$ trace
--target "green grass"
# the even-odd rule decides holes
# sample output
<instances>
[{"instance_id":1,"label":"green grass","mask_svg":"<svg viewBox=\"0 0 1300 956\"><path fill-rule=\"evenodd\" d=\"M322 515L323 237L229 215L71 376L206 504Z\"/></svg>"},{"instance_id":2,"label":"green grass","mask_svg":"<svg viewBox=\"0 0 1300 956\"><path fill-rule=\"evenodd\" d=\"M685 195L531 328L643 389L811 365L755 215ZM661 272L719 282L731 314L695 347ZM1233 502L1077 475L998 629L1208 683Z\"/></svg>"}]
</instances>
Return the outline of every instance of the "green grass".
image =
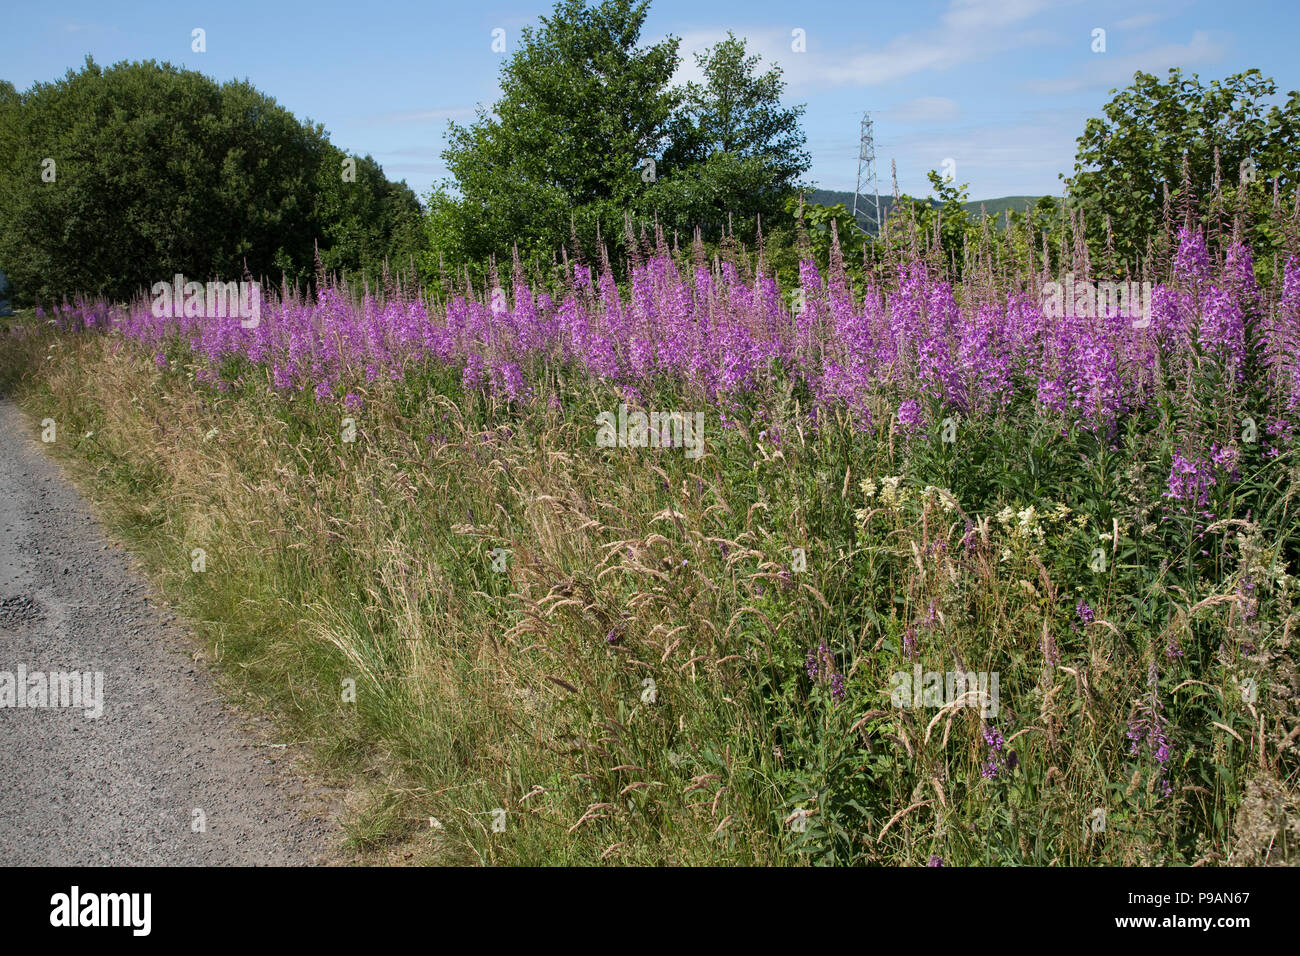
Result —
<instances>
[{"instance_id":1,"label":"green grass","mask_svg":"<svg viewBox=\"0 0 1300 956\"><path fill-rule=\"evenodd\" d=\"M1148 865L1296 860L1296 726L1293 577L1261 574L1259 617L1245 621L1234 596L1242 573L1298 557L1294 461L1244 461L1251 476L1215 508L1238 522L1195 544L1182 524L1158 520L1172 429L1131 429L1112 450L1018 408L997 425L962 426L957 449L930 435L907 445L885 431L864 434L836 422L816 432L801 411L808 398L789 388L773 420L708 432L708 454L694 462L675 450L596 449L587 424L620 397L558 369L563 415L546 403L508 408L460 391L457 373L440 369L371 387L354 442L343 441L340 410L270 397L257 370L233 393L209 392L109 337L44 335L7 344L0 370L34 420L54 416L65 439L54 445L165 591L199 626L232 686L312 744L321 772L350 787L349 844L367 854L416 853L415 862L522 864L925 864L932 854L956 864ZM1017 760L994 780L980 774L990 754L978 710L892 707L890 676L911 668L904 633L929 618L917 635L917 664L1000 672L1002 712L994 722ZM1155 664L1173 754L1168 766L1129 751L1125 733ZM647 408L705 408L699 396L669 390L645 397ZM1035 505L1042 537L996 515ZM1117 528L1102 572L1092 568L1097 540ZM824 645L830 658L810 680L806 659ZM775 422L787 439L779 449L757 436ZM507 572L493 572L490 551L510 549ZM901 476L897 501L881 494L885 476ZM1108 815L1104 834L1084 826L1098 807ZM826 666L843 675L845 698L836 700ZM1259 701L1243 701L1241 679L1258 681ZM806 549L807 571L792 573L793 548ZM1085 627L1075 607L1086 599L1098 619ZM1060 655L1054 667L1044 659L1044 633ZM192 571L194 549L205 550L206 570Z\"/></svg>"}]
</instances>

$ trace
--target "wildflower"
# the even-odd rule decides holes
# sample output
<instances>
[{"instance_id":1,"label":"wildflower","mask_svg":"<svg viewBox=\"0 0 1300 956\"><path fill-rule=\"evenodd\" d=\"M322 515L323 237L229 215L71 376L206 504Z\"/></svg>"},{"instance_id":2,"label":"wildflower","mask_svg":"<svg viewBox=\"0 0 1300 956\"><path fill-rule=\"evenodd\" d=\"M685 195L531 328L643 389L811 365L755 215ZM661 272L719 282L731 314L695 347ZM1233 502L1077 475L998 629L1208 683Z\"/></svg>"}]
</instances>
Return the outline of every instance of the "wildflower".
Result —
<instances>
[{"instance_id":1,"label":"wildflower","mask_svg":"<svg viewBox=\"0 0 1300 956\"><path fill-rule=\"evenodd\" d=\"M1034 506L1031 505L1017 513L1019 533L1025 537L1034 537L1042 541L1044 532L1039 524L1039 515Z\"/></svg>"},{"instance_id":2,"label":"wildflower","mask_svg":"<svg viewBox=\"0 0 1300 956\"><path fill-rule=\"evenodd\" d=\"M843 700L845 696L844 679L842 675L838 673L834 673L831 677L831 686L832 696L835 700L839 701Z\"/></svg>"},{"instance_id":3,"label":"wildflower","mask_svg":"<svg viewBox=\"0 0 1300 956\"><path fill-rule=\"evenodd\" d=\"M905 400L900 403L897 417L900 431L906 435L911 435L926 428L926 423L919 404L911 400Z\"/></svg>"},{"instance_id":4,"label":"wildflower","mask_svg":"<svg viewBox=\"0 0 1300 956\"><path fill-rule=\"evenodd\" d=\"M935 854L931 854L926 867L945 867L944 859L940 856Z\"/></svg>"},{"instance_id":5,"label":"wildflower","mask_svg":"<svg viewBox=\"0 0 1300 956\"><path fill-rule=\"evenodd\" d=\"M987 779L996 779L1006 769L1006 758L1003 752L1004 740L1000 732L990 725L986 725L982 736L988 748L988 755L981 769L981 776Z\"/></svg>"},{"instance_id":6,"label":"wildflower","mask_svg":"<svg viewBox=\"0 0 1300 956\"><path fill-rule=\"evenodd\" d=\"M805 665L809 678L815 681L819 676L823 676L829 681L833 698L838 702L845 697L844 677L836 671L834 659L823 640L815 651L810 649L806 657Z\"/></svg>"},{"instance_id":7,"label":"wildflower","mask_svg":"<svg viewBox=\"0 0 1300 956\"><path fill-rule=\"evenodd\" d=\"M1091 624L1095 620L1095 615L1093 610L1087 602L1081 600L1076 607L1076 611L1080 619L1085 626Z\"/></svg>"},{"instance_id":8,"label":"wildflower","mask_svg":"<svg viewBox=\"0 0 1300 956\"><path fill-rule=\"evenodd\" d=\"M1189 457L1177 452L1173 458L1166 491L1162 496L1171 499L1185 512L1190 508L1203 509L1208 505L1210 488L1217 484L1208 461L1197 457Z\"/></svg>"},{"instance_id":9,"label":"wildflower","mask_svg":"<svg viewBox=\"0 0 1300 956\"><path fill-rule=\"evenodd\" d=\"M1143 744L1152 753L1156 761L1161 764L1168 762L1170 754L1167 739L1165 733L1166 721L1162 713L1163 708L1158 696L1158 674L1154 661L1149 665L1148 674L1149 693L1139 702L1133 716L1129 720L1126 735L1130 743L1130 755L1136 756Z\"/></svg>"},{"instance_id":10,"label":"wildflower","mask_svg":"<svg viewBox=\"0 0 1300 956\"><path fill-rule=\"evenodd\" d=\"M915 627L908 627L904 633L903 638L903 647L904 655L910 659L914 659L918 656L917 639L917 632Z\"/></svg>"},{"instance_id":11,"label":"wildflower","mask_svg":"<svg viewBox=\"0 0 1300 956\"><path fill-rule=\"evenodd\" d=\"M885 506L894 507L902 502L902 495L899 491L899 485L903 476L888 476L881 479L880 500Z\"/></svg>"},{"instance_id":12,"label":"wildflower","mask_svg":"<svg viewBox=\"0 0 1300 956\"><path fill-rule=\"evenodd\" d=\"M1242 618L1244 622L1249 622L1255 618L1258 608L1258 600L1255 595L1256 585L1248 573L1240 577L1236 590L1236 594L1241 600ZM1278 584L1282 584L1285 574L1278 578Z\"/></svg>"},{"instance_id":13,"label":"wildflower","mask_svg":"<svg viewBox=\"0 0 1300 956\"><path fill-rule=\"evenodd\" d=\"M1234 480L1239 479L1238 466L1240 461L1241 449L1231 446L1220 446L1215 442L1211 448L1211 460L1215 468L1228 475Z\"/></svg>"}]
</instances>

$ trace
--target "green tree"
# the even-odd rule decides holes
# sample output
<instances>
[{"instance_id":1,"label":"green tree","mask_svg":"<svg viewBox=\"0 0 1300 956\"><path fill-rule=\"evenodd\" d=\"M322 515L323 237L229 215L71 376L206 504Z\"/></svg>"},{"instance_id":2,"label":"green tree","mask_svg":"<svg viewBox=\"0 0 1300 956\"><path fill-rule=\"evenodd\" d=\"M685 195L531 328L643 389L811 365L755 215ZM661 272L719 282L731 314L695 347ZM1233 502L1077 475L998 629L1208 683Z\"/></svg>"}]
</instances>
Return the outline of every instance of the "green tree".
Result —
<instances>
[{"instance_id":1,"label":"green tree","mask_svg":"<svg viewBox=\"0 0 1300 956\"><path fill-rule=\"evenodd\" d=\"M804 106L783 107L780 100L786 86L779 66L760 73L760 57L746 54L746 42L730 33L726 39L695 56L704 77L703 85L691 82L680 91L678 108L669 122L660 186L643 202L674 228L688 230L696 225L719 228L731 220L733 228L749 231L759 215L774 223L785 210L786 202L812 163L799 122Z\"/></svg>"},{"instance_id":2,"label":"green tree","mask_svg":"<svg viewBox=\"0 0 1300 956\"><path fill-rule=\"evenodd\" d=\"M404 231L412 243L420 208L408 188L387 183L371 160L361 160L356 183L342 183L341 152L329 144L322 126L302 122L246 82L217 83L202 74L155 62L121 63L104 70L88 58L82 69L18 95L10 85L0 89L0 263L25 299L52 299L80 292L124 299L179 271L196 280L240 278L246 270L255 277L310 279L318 243L324 260L335 268L355 269L384 256L383 246Z\"/></svg>"},{"instance_id":3,"label":"green tree","mask_svg":"<svg viewBox=\"0 0 1300 956\"><path fill-rule=\"evenodd\" d=\"M678 62L676 37L644 48L638 46L649 0L605 0L592 7L581 0L562 0L537 28L523 28L518 48L501 70L502 96L490 112L482 108L472 126L450 124L449 143L443 155L460 196L449 206L441 199L433 214L450 235L461 244L458 257L480 261L492 254L506 255L516 242L526 251L549 255L569 239L571 224L582 242L594 244L598 224L606 237L619 235L623 217L647 186L639 169L647 158L659 163L665 127L676 101L669 84Z\"/></svg>"},{"instance_id":4,"label":"green tree","mask_svg":"<svg viewBox=\"0 0 1300 956\"><path fill-rule=\"evenodd\" d=\"M349 157L335 147L329 146L329 159L321 165L315 214L321 237L320 260L327 272L355 273L373 281L381 277L386 262L393 273L406 274L423 250L423 211L413 191L403 183L393 183L386 178L381 167L369 155L362 158ZM349 162L351 176L345 180L343 173L345 160Z\"/></svg>"},{"instance_id":5,"label":"green tree","mask_svg":"<svg viewBox=\"0 0 1300 956\"><path fill-rule=\"evenodd\" d=\"M1214 195L1216 149L1221 174L1224 205L1236 205L1242 172L1254 171L1254 182L1245 184L1245 203L1262 211L1272 187L1266 181L1279 178L1283 189L1295 188L1297 155L1300 150L1300 93L1292 91L1283 106L1265 102L1277 92L1274 82L1252 69L1203 86L1196 74L1186 79L1180 69L1170 69L1167 83L1150 74L1137 72L1132 85L1116 94L1104 109L1104 118L1090 118L1079 141L1073 176L1067 180L1069 201L1085 211L1090 243L1098 253L1104 247L1105 219L1109 216L1117 259L1134 266L1146 253L1148 240L1161 231L1166 186L1179 211L1187 202L1208 218L1218 213L1206 200ZM1184 185L1184 155L1190 191ZM1256 233L1257 247L1267 237Z\"/></svg>"}]
</instances>

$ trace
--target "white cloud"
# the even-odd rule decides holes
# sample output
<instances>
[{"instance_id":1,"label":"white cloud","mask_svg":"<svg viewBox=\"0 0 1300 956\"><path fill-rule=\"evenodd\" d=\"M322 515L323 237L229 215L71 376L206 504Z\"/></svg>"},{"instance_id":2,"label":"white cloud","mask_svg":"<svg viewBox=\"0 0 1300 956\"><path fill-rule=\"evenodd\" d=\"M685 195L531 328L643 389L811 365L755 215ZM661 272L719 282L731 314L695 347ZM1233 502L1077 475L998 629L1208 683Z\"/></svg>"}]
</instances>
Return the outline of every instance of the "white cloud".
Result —
<instances>
[{"instance_id":1,"label":"white cloud","mask_svg":"<svg viewBox=\"0 0 1300 956\"><path fill-rule=\"evenodd\" d=\"M1052 37L1042 30L1018 30L1012 29L1047 8L1046 0L951 0L937 27L923 34L901 34L877 49L846 51L829 49L840 38L813 30L806 37L806 53L793 52L790 30L732 28L738 37L746 38L748 51L760 54L766 63L779 63L792 89L807 87L865 86L877 85L932 70L943 70L1009 50L1047 43ZM725 38L727 30L684 33L680 49L683 61L674 80L702 80L692 54Z\"/></svg>"},{"instance_id":2,"label":"white cloud","mask_svg":"<svg viewBox=\"0 0 1300 956\"><path fill-rule=\"evenodd\" d=\"M1109 89L1128 85L1137 71L1160 74L1172 67L1188 67L1217 60L1226 52L1224 45L1213 39L1207 31L1196 31L1187 43L1174 43L1123 56L1116 56L1109 53L1092 55L1087 69L1075 75L1051 80L1036 81L1026 85L1030 91L1047 94L1060 94L1095 88Z\"/></svg>"},{"instance_id":3,"label":"white cloud","mask_svg":"<svg viewBox=\"0 0 1300 956\"><path fill-rule=\"evenodd\" d=\"M1047 7L1044 0L953 0L948 11L941 17L945 27L955 33L968 33L972 31L1002 28L1032 16Z\"/></svg>"},{"instance_id":4,"label":"white cloud","mask_svg":"<svg viewBox=\"0 0 1300 956\"><path fill-rule=\"evenodd\" d=\"M1137 29L1160 21L1166 18L1165 15L1153 13L1145 13L1129 17L1119 21L1117 25L1119 29L1126 30Z\"/></svg>"}]
</instances>

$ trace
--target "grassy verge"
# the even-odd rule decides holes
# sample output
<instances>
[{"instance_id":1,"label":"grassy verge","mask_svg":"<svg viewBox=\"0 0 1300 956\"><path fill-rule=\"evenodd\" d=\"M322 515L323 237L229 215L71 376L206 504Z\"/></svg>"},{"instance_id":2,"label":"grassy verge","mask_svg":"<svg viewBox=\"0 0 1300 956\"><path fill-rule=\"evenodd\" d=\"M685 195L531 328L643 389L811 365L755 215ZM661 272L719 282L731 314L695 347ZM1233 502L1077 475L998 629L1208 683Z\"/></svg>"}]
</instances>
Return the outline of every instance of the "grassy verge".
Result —
<instances>
[{"instance_id":1,"label":"grassy verge","mask_svg":"<svg viewBox=\"0 0 1300 956\"><path fill-rule=\"evenodd\" d=\"M957 446L929 438L906 446L888 431L861 434L842 421L813 430L790 390L772 421L711 422L707 454L594 447L594 419L620 399L581 379L559 377L551 394L509 407L460 389L458 372L432 366L400 383L374 382L356 413L268 394L265 370L243 369L243 385L225 393L197 386L181 352L164 369L114 335L39 334L7 341L0 373L31 417L59 423L56 444L168 596L196 621L227 675L310 742L322 768L365 793L348 824L352 846L374 854L398 845L422 862L537 864L661 863L1116 864L1294 861L1297 857L1295 580L1266 570L1296 552L1295 500L1284 485L1244 492L1211 544L1195 547L1188 529L1155 521L1169 455L1157 432L1133 430L1114 451L1029 417L962 434ZM1001 708L897 706L895 674L981 670L1000 674ZM1258 589L1259 613L1247 619L1234 595L1247 575ZM645 396L648 408L688 408L689 396ZM1156 760L1152 726L1170 742L1170 759ZM1283 461L1268 475L1294 483L1296 468Z\"/></svg>"}]
</instances>

